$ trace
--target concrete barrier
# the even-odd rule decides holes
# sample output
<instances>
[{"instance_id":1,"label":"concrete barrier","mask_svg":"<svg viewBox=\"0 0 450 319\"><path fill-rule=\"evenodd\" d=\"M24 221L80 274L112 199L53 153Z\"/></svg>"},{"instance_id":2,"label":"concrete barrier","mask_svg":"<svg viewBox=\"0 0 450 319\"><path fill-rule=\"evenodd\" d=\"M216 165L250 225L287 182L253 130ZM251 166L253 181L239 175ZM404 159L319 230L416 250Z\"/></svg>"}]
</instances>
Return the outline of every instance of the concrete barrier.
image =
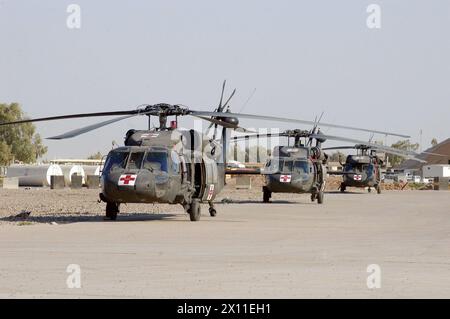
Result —
<instances>
[{"instance_id":1,"label":"concrete barrier","mask_svg":"<svg viewBox=\"0 0 450 319\"><path fill-rule=\"evenodd\" d=\"M83 176L81 175L72 175L70 181L71 179L70 188L73 189L82 189L83 185Z\"/></svg>"},{"instance_id":2,"label":"concrete barrier","mask_svg":"<svg viewBox=\"0 0 450 319\"><path fill-rule=\"evenodd\" d=\"M64 176L61 175L61 176L54 175L50 177L50 188L53 189L63 189L65 186L65 181Z\"/></svg>"},{"instance_id":3,"label":"concrete barrier","mask_svg":"<svg viewBox=\"0 0 450 319\"><path fill-rule=\"evenodd\" d=\"M448 191L449 189L449 178L445 177L435 177L434 180L434 185L433 189L435 190L442 191Z\"/></svg>"},{"instance_id":4,"label":"concrete barrier","mask_svg":"<svg viewBox=\"0 0 450 319\"><path fill-rule=\"evenodd\" d=\"M251 176L239 175L240 176L236 176L236 189L251 189Z\"/></svg>"},{"instance_id":5,"label":"concrete barrier","mask_svg":"<svg viewBox=\"0 0 450 319\"><path fill-rule=\"evenodd\" d=\"M96 175L87 175L86 178L86 184L89 190L90 189L95 189L99 188L100 184L100 176Z\"/></svg>"},{"instance_id":6,"label":"concrete barrier","mask_svg":"<svg viewBox=\"0 0 450 319\"><path fill-rule=\"evenodd\" d=\"M19 179L16 177L9 177L11 178L6 177L2 177L1 179L0 177L0 188L7 189L18 189L19 187Z\"/></svg>"}]
</instances>

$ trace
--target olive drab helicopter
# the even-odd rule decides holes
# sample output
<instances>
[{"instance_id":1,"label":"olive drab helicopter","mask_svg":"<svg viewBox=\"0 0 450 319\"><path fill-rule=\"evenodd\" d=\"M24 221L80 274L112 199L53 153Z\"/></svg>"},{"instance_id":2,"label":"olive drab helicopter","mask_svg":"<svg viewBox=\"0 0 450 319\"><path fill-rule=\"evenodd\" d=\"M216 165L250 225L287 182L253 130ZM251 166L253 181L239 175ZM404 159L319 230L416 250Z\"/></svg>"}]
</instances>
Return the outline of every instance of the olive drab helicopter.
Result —
<instances>
[{"instance_id":1,"label":"olive drab helicopter","mask_svg":"<svg viewBox=\"0 0 450 319\"><path fill-rule=\"evenodd\" d=\"M144 105L132 110L112 111L55 116L0 123L0 125L15 125L24 123L83 118L114 116L115 118L76 129L48 139L61 140L78 136L117 122L137 116L147 116L149 125L148 130L129 130L126 135L124 145L109 152L102 171L100 200L106 203L106 217L115 221L122 203L156 203L181 204L189 215L191 221L199 221L201 213L201 202L209 203L209 212L212 217L217 213L213 203L215 198L225 185L226 163L229 130L249 131L239 126L239 119L251 119L313 125L314 121L230 112L229 107L225 110L234 92L226 102L222 104L225 86L224 82L219 105L213 112L194 110L179 104L163 104ZM184 116L191 116L210 122L214 128L213 136L190 129L178 129L178 119ZM333 124L322 123L323 126L386 134L390 133ZM153 116L159 118L159 127L151 128L150 121ZM216 141L215 136L220 125L221 135L220 141ZM168 117L173 118L167 126Z\"/></svg>"},{"instance_id":2,"label":"olive drab helicopter","mask_svg":"<svg viewBox=\"0 0 450 319\"><path fill-rule=\"evenodd\" d=\"M340 171L329 172L330 175L342 175L343 179L339 188L341 192L345 192L348 187L367 188L369 193L373 187L379 195L381 192L381 170L384 162L377 152L379 151L395 155L422 162L426 162L416 157L420 154L410 151L405 151L369 142L363 142L346 138L343 140L349 142L358 143L352 146L343 146L324 148L324 150L333 150L356 149L356 154L351 154L346 157L345 163L340 162L340 163L344 170ZM344 141L332 136L330 139Z\"/></svg>"},{"instance_id":3,"label":"olive drab helicopter","mask_svg":"<svg viewBox=\"0 0 450 319\"><path fill-rule=\"evenodd\" d=\"M288 137L288 146L275 146L273 150L272 155L267 161L263 170L252 172L255 174L259 173L263 175L265 180L263 188L263 202L268 203L273 193L310 193L312 202L316 200L321 205L324 201L324 192L327 173L327 165L328 156L321 147L324 142L328 139L333 139L346 141L348 139L344 137L336 137L323 134L317 128L318 122L311 131L296 129L273 134L262 134L239 136L231 138L235 141L253 139L277 137ZM289 138L294 138L294 145L289 146ZM388 133L388 135L403 135L392 133ZM315 146L312 145L315 139ZM247 173L244 169L243 174Z\"/></svg>"},{"instance_id":4,"label":"olive drab helicopter","mask_svg":"<svg viewBox=\"0 0 450 319\"><path fill-rule=\"evenodd\" d=\"M330 174L339 175L343 175L343 180L341 183L339 188L341 192L345 192L347 187L367 187L370 193L372 188L376 189L377 193L381 194L381 168L383 164L383 160L378 156L376 150L366 145L358 144L354 146L332 147L325 149L327 150L356 149L357 153L353 155L348 155L344 163L340 161L340 165L344 168L342 172L330 172Z\"/></svg>"}]
</instances>

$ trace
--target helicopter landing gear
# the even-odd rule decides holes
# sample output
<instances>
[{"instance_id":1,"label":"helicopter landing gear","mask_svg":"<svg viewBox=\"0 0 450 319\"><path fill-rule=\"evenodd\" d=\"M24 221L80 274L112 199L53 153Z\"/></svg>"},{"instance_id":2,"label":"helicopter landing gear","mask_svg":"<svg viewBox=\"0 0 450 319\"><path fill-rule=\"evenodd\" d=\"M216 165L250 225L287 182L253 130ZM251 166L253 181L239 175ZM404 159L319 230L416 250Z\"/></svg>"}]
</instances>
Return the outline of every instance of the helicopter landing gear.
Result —
<instances>
[{"instance_id":1,"label":"helicopter landing gear","mask_svg":"<svg viewBox=\"0 0 450 319\"><path fill-rule=\"evenodd\" d=\"M190 217L190 220L193 221L198 221L200 220L201 212L200 201L197 199L192 199L192 201L188 208L186 210Z\"/></svg>"},{"instance_id":2,"label":"helicopter landing gear","mask_svg":"<svg viewBox=\"0 0 450 319\"><path fill-rule=\"evenodd\" d=\"M265 203L269 203L270 201L271 195L272 197L272 192L271 192L265 187L263 187L263 202Z\"/></svg>"},{"instance_id":3,"label":"helicopter landing gear","mask_svg":"<svg viewBox=\"0 0 450 319\"><path fill-rule=\"evenodd\" d=\"M213 203L211 202L209 202L210 207L209 208L209 212L211 217L215 217L217 214L217 212L215 208Z\"/></svg>"},{"instance_id":4,"label":"helicopter landing gear","mask_svg":"<svg viewBox=\"0 0 450 319\"><path fill-rule=\"evenodd\" d=\"M381 188L379 184L377 184L376 187L377 194L381 194Z\"/></svg>"},{"instance_id":5,"label":"helicopter landing gear","mask_svg":"<svg viewBox=\"0 0 450 319\"><path fill-rule=\"evenodd\" d=\"M107 202L106 207L106 214L105 219L114 220L118 219L117 218L117 215L120 211L120 203Z\"/></svg>"},{"instance_id":6,"label":"helicopter landing gear","mask_svg":"<svg viewBox=\"0 0 450 319\"><path fill-rule=\"evenodd\" d=\"M340 192L343 193L346 191L346 185L343 183L341 183L340 188Z\"/></svg>"},{"instance_id":7,"label":"helicopter landing gear","mask_svg":"<svg viewBox=\"0 0 450 319\"><path fill-rule=\"evenodd\" d=\"M371 187L368 187L368 193L371 193Z\"/></svg>"},{"instance_id":8,"label":"helicopter landing gear","mask_svg":"<svg viewBox=\"0 0 450 319\"><path fill-rule=\"evenodd\" d=\"M323 191L319 191L317 194L317 200L318 204L323 204L324 198L324 193Z\"/></svg>"},{"instance_id":9,"label":"helicopter landing gear","mask_svg":"<svg viewBox=\"0 0 450 319\"><path fill-rule=\"evenodd\" d=\"M311 201L313 202L317 199L318 204L323 204L324 198L324 194L323 190L319 190L319 191L316 190L312 192L311 197Z\"/></svg>"}]
</instances>

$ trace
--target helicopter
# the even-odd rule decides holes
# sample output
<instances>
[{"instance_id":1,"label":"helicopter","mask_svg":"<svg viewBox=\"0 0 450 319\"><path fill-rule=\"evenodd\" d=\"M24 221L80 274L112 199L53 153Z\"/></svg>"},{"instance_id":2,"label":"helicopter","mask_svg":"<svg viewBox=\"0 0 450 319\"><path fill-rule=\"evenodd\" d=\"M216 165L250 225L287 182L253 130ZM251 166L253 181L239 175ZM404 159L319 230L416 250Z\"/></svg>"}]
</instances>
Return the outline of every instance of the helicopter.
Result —
<instances>
[{"instance_id":1,"label":"helicopter","mask_svg":"<svg viewBox=\"0 0 450 319\"><path fill-rule=\"evenodd\" d=\"M383 164L383 160L377 155L376 149L372 149L370 146L362 144L357 144L353 146L336 147L326 148L326 150L353 149L357 150L356 155L348 155L344 164L340 160L340 163L343 168L343 172L330 172L330 174L339 175L343 175L343 180L339 188L342 193L345 192L347 187L367 187L370 194L372 187L376 189L377 193L381 195L381 168Z\"/></svg>"},{"instance_id":2,"label":"helicopter","mask_svg":"<svg viewBox=\"0 0 450 319\"><path fill-rule=\"evenodd\" d=\"M232 113L227 105L234 93L223 103L225 84L224 80L220 102L213 112L193 110L181 104L145 104L135 109L127 110L62 115L0 123L0 126L34 122L112 116L116 118L72 130L63 134L47 138L54 140L62 140L75 137L132 117L141 116L148 116L148 129L144 130L131 129L125 135L124 146L113 149L108 153L101 175L101 190L99 200L106 203L106 219L115 220L120 212L120 205L124 203L141 203L146 204L157 203L180 204L189 215L191 221L199 221L201 214L201 203L208 203L210 216L216 216L217 212L213 201L225 185L225 181L229 130L249 131L239 125L239 119L251 119L312 125L313 121L240 113ZM178 119L185 116L191 116L210 122L214 128L213 136L190 129L178 129ZM321 123L322 126L385 134L391 133L334 124ZM159 126L151 128L152 116L159 118ZM220 126L221 136L219 142L215 139ZM168 126L168 117L173 118Z\"/></svg>"},{"instance_id":3,"label":"helicopter","mask_svg":"<svg viewBox=\"0 0 450 319\"><path fill-rule=\"evenodd\" d=\"M262 170L254 170L251 174L262 174L265 180L262 189L264 203L269 203L273 193L311 193L311 201L317 200L318 205L324 203L324 192L327 173L327 165L328 157L321 145L328 139L349 140L344 137L329 136L322 133L317 127L317 122L311 131L306 130L296 129L274 134L263 134L239 136L232 138L233 141L246 140L253 138L288 137L288 145L283 146L275 146L270 157ZM249 174L248 170L235 170L234 174ZM290 147L289 142L289 138L294 138L294 145ZM390 135L400 135L391 132ZM312 145L315 139L315 146Z\"/></svg>"},{"instance_id":4,"label":"helicopter","mask_svg":"<svg viewBox=\"0 0 450 319\"><path fill-rule=\"evenodd\" d=\"M343 146L324 148L324 150L356 149L356 154L347 156L345 163L340 163L343 168L343 170L339 172L329 172L330 175L343 175L343 180L339 187L339 188L342 193L346 191L347 187L354 187L363 188L367 187L369 194L374 187L378 194L381 194L381 170L384 162L378 154L378 151L392 154L422 162L426 162L416 157L420 154L410 151L405 151L369 142L363 142L350 139L345 139L345 141L358 143L352 146Z\"/></svg>"}]
</instances>

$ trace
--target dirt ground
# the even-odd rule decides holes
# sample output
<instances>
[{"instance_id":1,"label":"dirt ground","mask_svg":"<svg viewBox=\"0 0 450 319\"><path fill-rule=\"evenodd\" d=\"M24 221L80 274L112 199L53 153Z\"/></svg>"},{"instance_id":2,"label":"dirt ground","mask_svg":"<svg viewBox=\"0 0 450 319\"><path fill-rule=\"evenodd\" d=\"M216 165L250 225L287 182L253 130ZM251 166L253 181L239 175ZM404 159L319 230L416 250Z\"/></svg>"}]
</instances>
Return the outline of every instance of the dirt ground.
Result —
<instances>
[{"instance_id":1,"label":"dirt ground","mask_svg":"<svg viewBox=\"0 0 450 319\"><path fill-rule=\"evenodd\" d=\"M311 202L308 195L275 194L271 204L261 204L261 188L255 187L249 191L236 190L230 184L218 200L218 217L209 217L205 204L201 221L193 224L180 206L158 205L125 205L116 222L103 221L104 204L97 202L98 190L73 190L21 189L16 191L0 190L0 297L112 298L116 297L183 298L334 298L362 297L375 298L399 297L450 298L450 191L387 191L380 195L352 188L346 195L331 190L326 194L323 206ZM66 282L69 275L66 271L69 264L78 264L81 270L81 288L69 289ZM369 289L367 285L367 267L373 264L380 266L380 288ZM11 218L21 212L31 212L28 218ZM225 198L232 203L220 203Z\"/></svg>"}]
</instances>

